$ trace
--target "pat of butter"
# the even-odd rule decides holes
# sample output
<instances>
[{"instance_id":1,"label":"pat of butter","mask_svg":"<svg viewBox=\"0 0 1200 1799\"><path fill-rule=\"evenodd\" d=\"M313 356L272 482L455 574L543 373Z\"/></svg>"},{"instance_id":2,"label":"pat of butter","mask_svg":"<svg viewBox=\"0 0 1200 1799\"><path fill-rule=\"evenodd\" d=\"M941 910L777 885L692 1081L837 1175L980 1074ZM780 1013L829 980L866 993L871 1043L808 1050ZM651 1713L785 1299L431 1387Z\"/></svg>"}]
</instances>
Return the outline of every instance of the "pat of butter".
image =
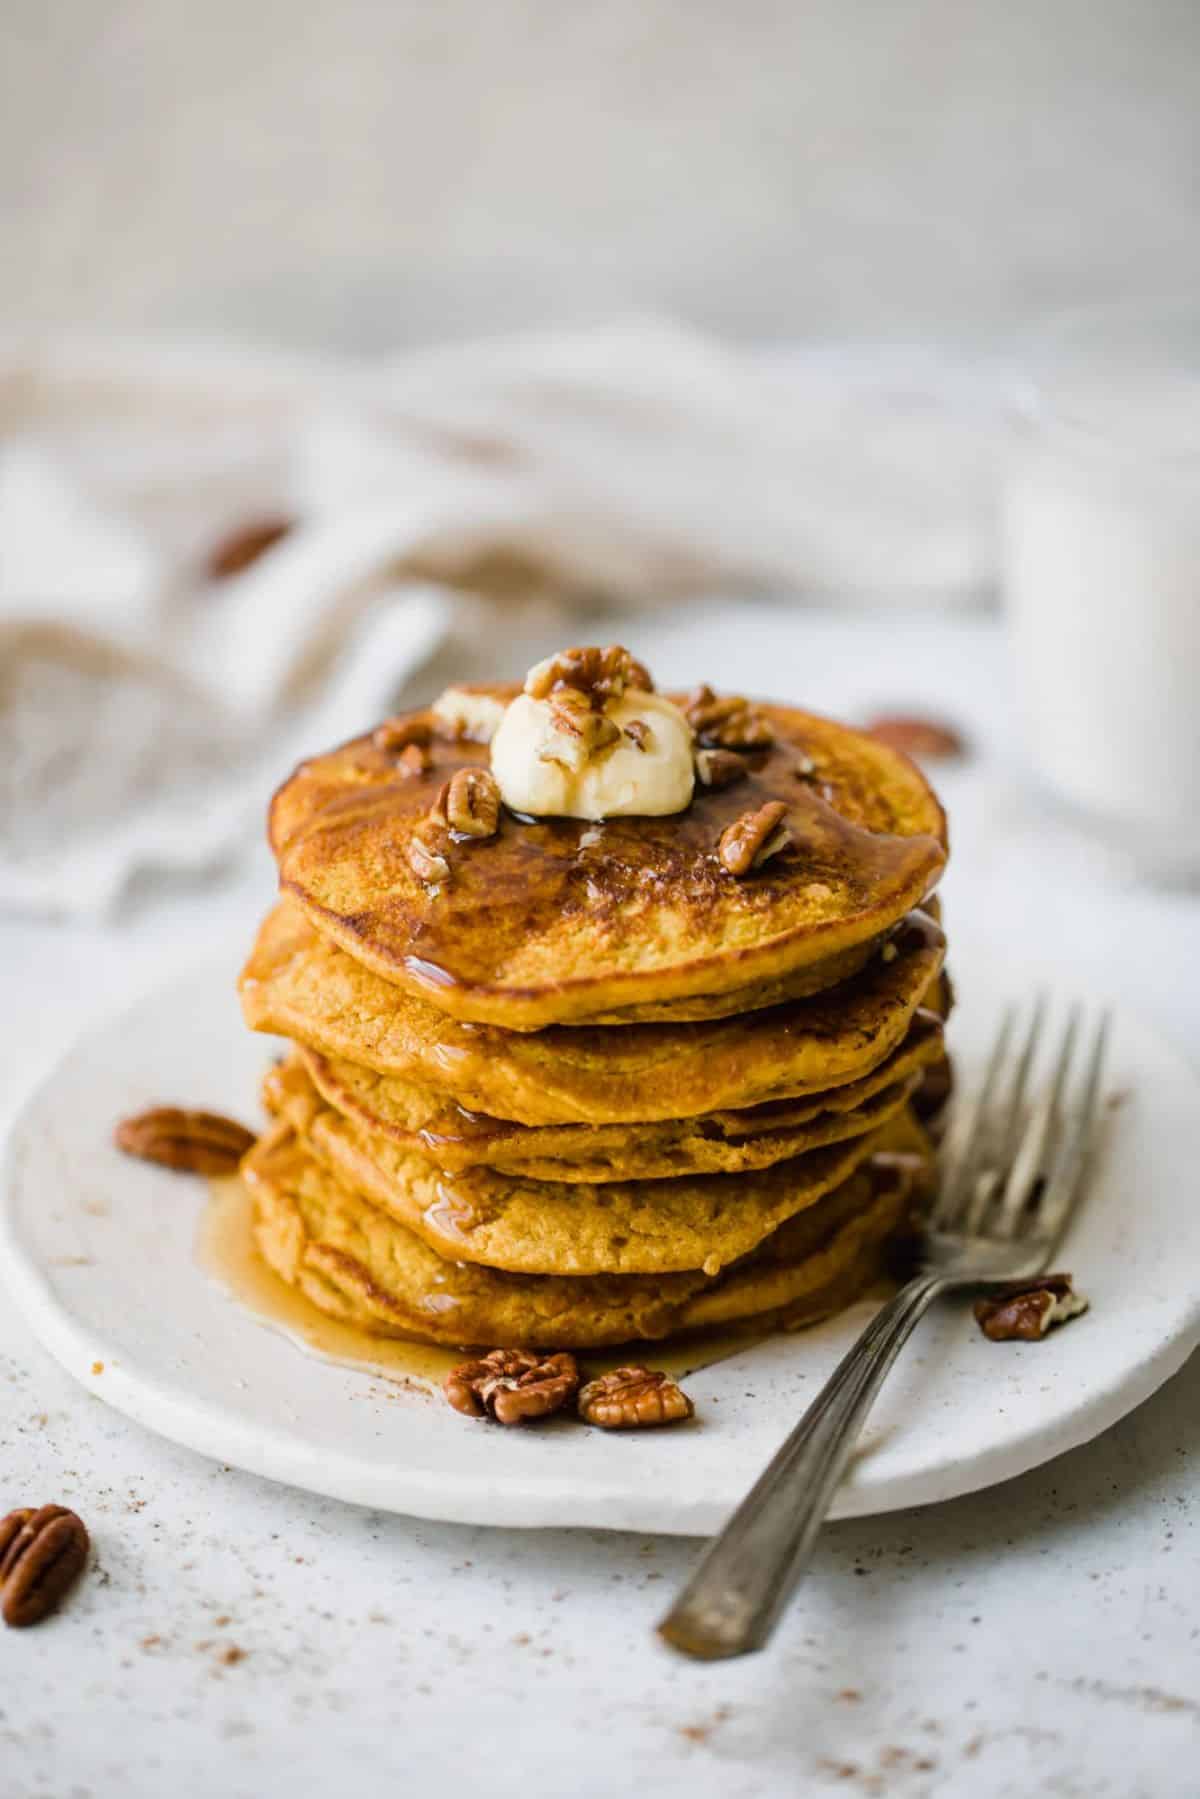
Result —
<instances>
[{"instance_id":1,"label":"pat of butter","mask_svg":"<svg viewBox=\"0 0 1200 1799\"><path fill-rule=\"evenodd\" d=\"M618 741L590 751L578 734L561 728L562 714L551 697L540 700L522 692L508 707L491 743L491 764L505 804L512 810L536 817L571 817L594 821L620 816L662 816L681 812L691 803L694 781L692 730L680 710L660 695L631 689L606 703L603 717L622 731ZM625 734L627 726L644 726L634 734L642 743Z\"/></svg>"}]
</instances>

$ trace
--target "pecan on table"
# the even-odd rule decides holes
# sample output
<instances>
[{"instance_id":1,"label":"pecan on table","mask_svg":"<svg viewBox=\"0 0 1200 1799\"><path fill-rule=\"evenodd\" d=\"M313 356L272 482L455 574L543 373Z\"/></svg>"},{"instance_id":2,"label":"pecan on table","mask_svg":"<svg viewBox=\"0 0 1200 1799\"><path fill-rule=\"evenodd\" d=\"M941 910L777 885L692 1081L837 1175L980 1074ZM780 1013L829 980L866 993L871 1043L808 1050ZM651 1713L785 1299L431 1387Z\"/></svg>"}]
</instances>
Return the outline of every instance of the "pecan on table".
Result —
<instances>
[{"instance_id":1,"label":"pecan on table","mask_svg":"<svg viewBox=\"0 0 1200 1799\"><path fill-rule=\"evenodd\" d=\"M754 710L746 699L740 696L717 696L708 684L701 684L689 694L682 709L698 742L707 748L746 749L770 747L775 741L773 729L765 718Z\"/></svg>"},{"instance_id":2,"label":"pecan on table","mask_svg":"<svg viewBox=\"0 0 1200 1799\"><path fill-rule=\"evenodd\" d=\"M449 1374L442 1388L451 1407L473 1418L489 1417L506 1426L556 1413L574 1397L581 1379L574 1356L567 1352L548 1356L518 1349L497 1349L478 1359L462 1363Z\"/></svg>"},{"instance_id":3,"label":"pecan on table","mask_svg":"<svg viewBox=\"0 0 1200 1799\"><path fill-rule=\"evenodd\" d=\"M695 755L696 772L701 785L714 790L721 789L744 777L748 772L746 759L732 750L700 748Z\"/></svg>"},{"instance_id":4,"label":"pecan on table","mask_svg":"<svg viewBox=\"0 0 1200 1799\"><path fill-rule=\"evenodd\" d=\"M419 716L400 716L385 720L373 731L372 740L375 748L384 753L396 754L413 746L425 751L432 737L432 727L428 720ZM422 762L422 767L429 767L429 761L426 757Z\"/></svg>"},{"instance_id":5,"label":"pecan on table","mask_svg":"<svg viewBox=\"0 0 1200 1799\"><path fill-rule=\"evenodd\" d=\"M293 529L293 521L283 517L270 517L248 522L232 531L213 547L207 558L207 574L212 581L229 579L243 572L285 537Z\"/></svg>"},{"instance_id":6,"label":"pecan on table","mask_svg":"<svg viewBox=\"0 0 1200 1799\"><path fill-rule=\"evenodd\" d=\"M122 1120L117 1126L113 1137L117 1147L128 1154L179 1171L218 1176L235 1173L241 1159L255 1141L254 1133L235 1120L211 1112L162 1106Z\"/></svg>"},{"instance_id":7,"label":"pecan on table","mask_svg":"<svg viewBox=\"0 0 1200 1799\"><path fill-rule=\"evenodd\" d=\"M965 755L966 743L960 732L944 721L913 715L881 715L872 719L865 727L868 734L888 746L916 759L929 761L953 759Z\"/></svg>"},{"instance_id":8,"label":"pecan on table","mask_svg":"<svg viewBox=\"0 0 1200 1799\"><path fill-rule=\"evenodd\" d=\"M1033 1276L1027 1281L1014 1282L975 1302L974 1315L984 1335L993 1341L1039 1341L1056 1324L1064 1323L1088 1309L1087 1297L1075 1292L1070 1273Z\"/></svg>"},{"instance_id":9,"label":"pecan on table","mask_svg":"<svg viewBox=\"0 0 1200 1799\"><path fill-rule=\"evenodd\" d=\"M458 770L440 791L433 812L456 833L481 838L495 835L499 826L501 795L497 781L489 769L468 767Z\"/></svg>"},{"instance_id":10,"label":"pecan on table","mask_svg":"<svg viewBox=\"0 0 1200 1799\"><path fill-rule=\"evenodd\" d=\"M621 1367L586 1384L578 1395L578 1412L585 1422L607 1429L638 1428L665 1425L691 1418L695 1407L675 1381L662 1372L637 1365Z\"/></svg>"},{"instance_id":11,"label":"pecan on table","mask_svg":"<svg viewBox=\"0 0 1200 1799\"><path fill-rule=\"evenodd\" d=\"M6 1624L17 1629L34 1625L56 1609L84 1567L89 1550L89 1535L81 1519L72 1511L54 1504L35 1508L19 1508L0 1520L0 1611Z\"/></svg>"},{"instance_id":12,"label":"pecan on table","mask_svg":"<svg viewBox=\"0 0 1200 1799\"><path fill-rule=\"evenodd\" d=\"M605 647L576 647L565 650L536 665L527 675L524 691L533 698L544 699L556 690L572 689L586 696L594 708L600 710L607 699L620 697L630 688L645 692L654 692L654 685L647 669L622 646L616 644Z\"/></svg>"},{"instance_id":13,"label":"pecan on table","mask_svg":"<svg viewBox=\"0 0 1200 1799\"><path fill-rule=\"evenodd\" d=\"M752 812L747 812L724 830L719 841L718 851L719 859L727 872L737 878L743 877L785 848L791 839L785 824L787 809L785 802L770 801Z\"/></svg>"}]
</instances>

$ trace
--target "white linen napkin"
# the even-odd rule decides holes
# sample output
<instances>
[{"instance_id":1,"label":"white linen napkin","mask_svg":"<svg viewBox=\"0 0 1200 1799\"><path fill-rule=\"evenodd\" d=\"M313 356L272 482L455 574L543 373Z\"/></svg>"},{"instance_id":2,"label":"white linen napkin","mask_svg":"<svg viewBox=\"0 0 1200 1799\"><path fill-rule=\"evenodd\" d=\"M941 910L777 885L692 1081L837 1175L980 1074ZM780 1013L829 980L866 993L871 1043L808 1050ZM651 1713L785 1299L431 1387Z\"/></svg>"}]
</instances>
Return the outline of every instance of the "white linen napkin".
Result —
<instances>
[{"instance_id":1,"label":"white linen napkin","mask_svg":"<svg viewBox=\"0 0 1200 1799\"><path fill-rule=\"evenodd\" d=\"M640 603L716 588L775 588L804 594L974 598L992 575L991 504L999 432L992 379L918 351L832 349L737 353L681 330L654 322L424 352L370 367L219 350L11 340L0 345L0 905L84 915L109 911L141 870L197 871L232 853L259 819L268 789L302 753L352 734L385 713L446 636L455 612L450 586L503 563L565 598ZM293 528L240 575L214 581L205 558L231 528L278 514ZM496 599L491 621L502 642L507 601Z\"/></svg>"}]
</instances>

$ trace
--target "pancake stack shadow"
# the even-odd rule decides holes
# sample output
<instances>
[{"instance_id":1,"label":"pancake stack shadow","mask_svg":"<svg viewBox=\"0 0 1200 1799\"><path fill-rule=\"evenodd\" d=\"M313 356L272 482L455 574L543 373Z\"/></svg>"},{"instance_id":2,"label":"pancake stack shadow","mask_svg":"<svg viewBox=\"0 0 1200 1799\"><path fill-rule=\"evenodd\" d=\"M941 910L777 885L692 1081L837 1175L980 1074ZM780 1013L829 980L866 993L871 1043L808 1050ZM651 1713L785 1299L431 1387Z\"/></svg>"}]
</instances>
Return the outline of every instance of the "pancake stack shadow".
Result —
<instances>
[{"instance_id":1,"label":"pancake stack shadow","mask_svg":"<svg viewBox=\"0 0 1200 1799\"><path fill-rule=\"evenodd\" d=\"M282 888L241 977L246 1022L291 1042L263 1085L273 1124L246 1159L259 1250L276 1272L325 1311L375 1333L454 1346L600 1347L732 1326L795 1328L837 1311L874 1283L930 1174L929 1120L946 1094L944 938L931 892L945 859L942 814L915 768L842 727L774 708L775 741L748 754L744 776L722 792L701 790L680 820L534 821L505 814L494 836L451 844L444 869L423 880L406 852L442 785L460 767L486 765L486 747L439 731L434 713L411 716L420 760L366 738L304 765L276 796L270 824ZM790 809L790 850L741 881L721 869L714 849L729 820L782 792Z\"/></svg>"}]
</instances>

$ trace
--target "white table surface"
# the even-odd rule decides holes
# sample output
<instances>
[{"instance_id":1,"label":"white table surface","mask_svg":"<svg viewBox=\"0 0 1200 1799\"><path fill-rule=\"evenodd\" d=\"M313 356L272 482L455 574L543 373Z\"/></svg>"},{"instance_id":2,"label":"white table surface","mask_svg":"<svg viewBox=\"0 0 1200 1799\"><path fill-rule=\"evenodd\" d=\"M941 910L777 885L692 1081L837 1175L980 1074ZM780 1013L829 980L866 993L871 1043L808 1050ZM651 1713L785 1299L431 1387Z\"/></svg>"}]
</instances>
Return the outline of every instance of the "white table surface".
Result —
<instances>
[{"instance_id":1,"label":"white table surface","mask_svg":"<svg viewBox=\"0 0 1200 1799\"><path fill-rule=\"evenodd\" d=\"M0 1790L7 1799L361 1794L510 1795L900 1795L1196 1795L1200 1708L1200 1358L1104 1439L994 1491L931 1509L829 1527L808 1578L768 1653L733 1664L691 1666L658 1647L650 1626L697 1552L690 1542L562 1531L524 1534L432 1525L357 1510L241 1475L153 1437L81 1392L35 1345L8 1306L0 1311L0 1506L56 1500L77 1506L93 1530L97 1563L64 1612L34 1632L0 1632ZM976 621L842 621L745 607L641 624L630 636L663 676L789 694L848 717L876 705L944 711L968 727L981 754L939 782L952 812L955 864L946 888L950 937L1053 962L1079 991L1111 991L1200 1062L1200 905L1193 899L1147 891L1066 834L1022 795L1002 642L994 625ZM7 1113L71 1034L190 958L227 944L231 975L272 887L264 852L254 851L234 877L145 897L111 929L0 920L0 1112ZM1181 1203L1192 1203L1196 1170L1179 1169Z\"/></svg>"}]
</instances>

